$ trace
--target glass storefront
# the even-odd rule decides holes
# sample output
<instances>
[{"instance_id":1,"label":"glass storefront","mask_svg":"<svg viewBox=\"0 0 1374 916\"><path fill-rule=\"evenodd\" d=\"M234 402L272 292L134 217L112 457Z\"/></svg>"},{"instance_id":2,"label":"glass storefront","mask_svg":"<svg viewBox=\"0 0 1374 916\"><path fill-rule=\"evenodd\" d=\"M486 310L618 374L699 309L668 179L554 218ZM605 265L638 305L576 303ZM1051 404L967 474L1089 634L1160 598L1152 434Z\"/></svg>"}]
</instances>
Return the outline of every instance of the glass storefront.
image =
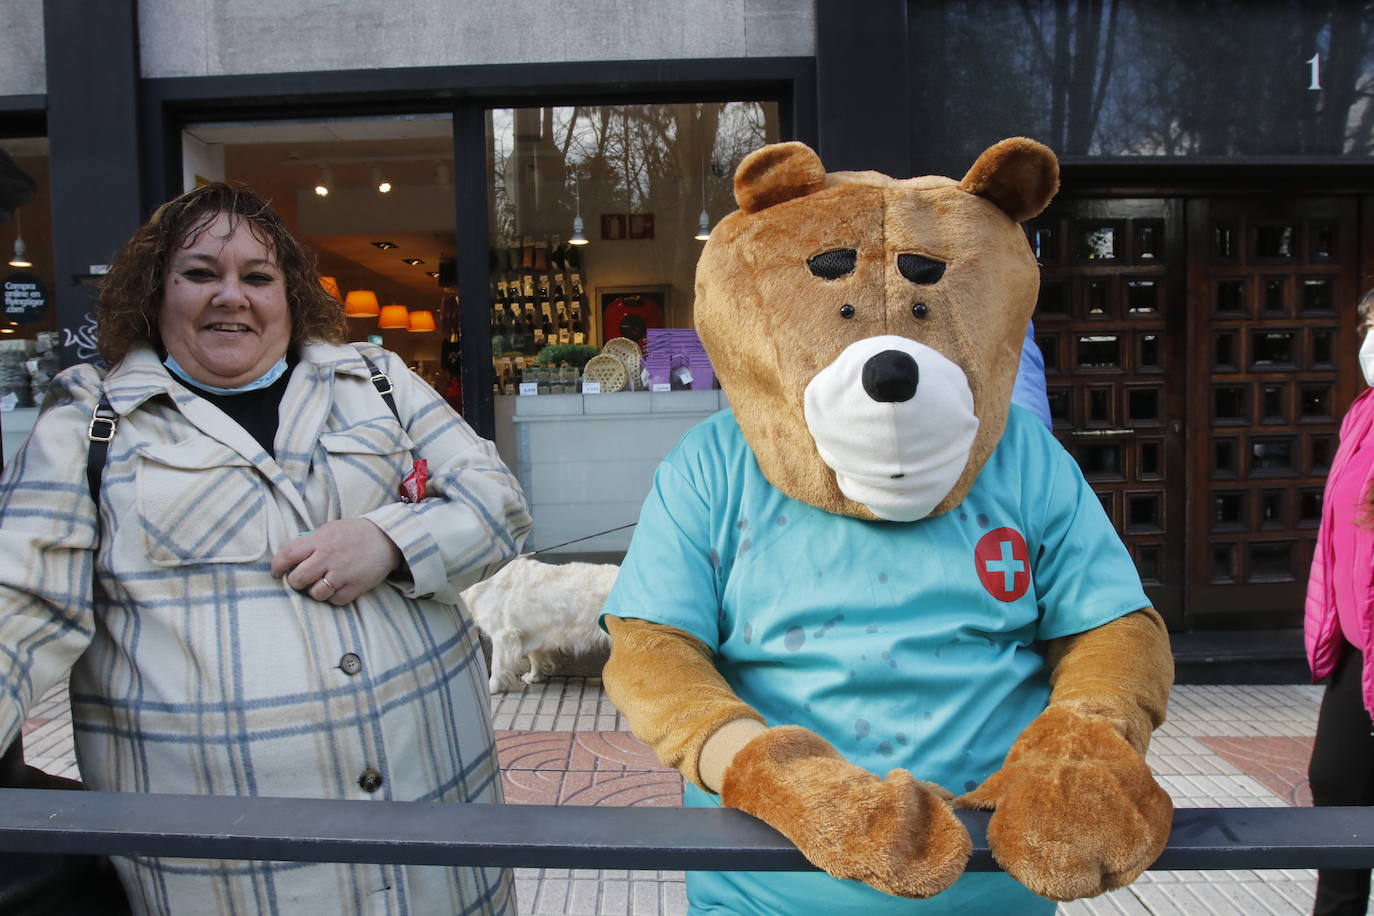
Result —
<instances>
[{"instance_id":1,"label":"glass storefront","mask_svg":"<svg viewBox=\"0 0 1374 916\"><path fill-rule=\"evenodd\" d=\"M495 444L521 481L535 520L531 548L612 560L627 547L655 468L688 428L726 405L692 325L695 266L712 224L734 209L733 174L743 156L778 137L778 111L775 103L732 102L498 109L487 112L487 147L492 359L495 365Z\"/></svg>"}]
</instances>

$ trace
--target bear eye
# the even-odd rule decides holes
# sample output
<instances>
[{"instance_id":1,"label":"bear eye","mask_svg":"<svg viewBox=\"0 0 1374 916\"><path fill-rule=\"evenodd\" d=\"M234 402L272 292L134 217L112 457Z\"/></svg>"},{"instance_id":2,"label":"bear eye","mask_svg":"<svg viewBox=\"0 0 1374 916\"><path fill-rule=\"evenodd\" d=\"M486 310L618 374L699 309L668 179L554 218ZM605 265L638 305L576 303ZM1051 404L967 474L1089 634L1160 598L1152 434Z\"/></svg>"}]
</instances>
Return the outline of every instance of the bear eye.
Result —
<instances>
[{"instance_id":1,"label":"bear eye","mask_svg":"<svg viewBox=\"0 0 1374 916\"><path fill-rule=\"evenodd\" d=\"M828 280L834 280L851 273L855 270L857 253L853 248L828 250L812 257L807 260L807 265L812 274L820 278Z\"/></svg>"},{"instance_id":2,"label":"bear eye","mask_svg":"<svg viewBox=\"0 0 1374 916\"><path fill-rule=\"evenodd\" d=\"M940 280L946 267L945 263L916 254L899 254L897 260L898 269L902 276L914 283L925 285L933 284Z\"/></svg>"},{"instance_id":3,"label":"bear eye","mask_svg":"<svg viewBox=\"0 0 1374 916\"><path fill-rule=\"evenodd\" d=\"M912 307L913 316L918 319L924 319L927 315L928 309L925 303L921 302L916 302Z\"/></svg>"},{"instance_id":4,"label":"bear eye","mask_svg":"<svg viewBox=\"0 0 1374 916\"><path fill-rule=\"evenodd\" d=\"M839 310L839 313L842 318L849 319L853 318L856 312L854 305L845 303Z\"/></svg>"}]
</instances>

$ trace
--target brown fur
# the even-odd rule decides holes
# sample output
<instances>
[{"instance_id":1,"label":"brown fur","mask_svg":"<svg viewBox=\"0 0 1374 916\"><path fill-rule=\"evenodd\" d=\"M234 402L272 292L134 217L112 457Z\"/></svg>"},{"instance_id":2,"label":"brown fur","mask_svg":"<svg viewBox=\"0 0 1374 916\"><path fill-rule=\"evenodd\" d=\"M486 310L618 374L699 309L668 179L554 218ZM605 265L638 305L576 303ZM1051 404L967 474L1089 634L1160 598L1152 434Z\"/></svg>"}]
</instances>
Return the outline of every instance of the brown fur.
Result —
<instances>
[{"instance_id":1,"label":"brown fur","mask_svg":"<svg viewBox=\"0 0 1374 916\"><path fill-rule=\"evenodd\" d=\"M949 807L949 793L935 785L915 780L907 770L894 769L883 779L845 760L829 743L811 731L795 726L783 726L766 731L740 750L726 774L721 797L723 804L759 817L792 841L808 860L835 877L859 880L892 895L925 898L945 890L961 875L971 849L970 837Z\"/></svg>"},{"instance_id":2,"label":"brown fur","mask_svg":"<svg viewBox=\"0 0 1374 916\"><path fill-rule=\"evenodd\" d=\"M1031 141L1015 140L996 145L978 160L965 183L998 197L981 197L950 179L935 177L898 180L873 172L824 173L819 158L801 143L767 147L745 158L736 173L736 195L742 209L724 218L713 231L697 268L695 322L740 426L768 480L789 496L832 512L870 519L873 513L840 493L833 471L821 461L803 418L803 393L810 380L852 342L879 334L900 334L933 346L960 366L968 378L981 426L962 476L933 514L944 512L960 502L1002 436L1026 324L1035 306L1039 270L1019 227L1001 206L1007 187L1031 173L1045 203L1058 181L1053 154ZM813 277L805 264L808 257L837 247L858 249L858 268L850 275L830 282ZM915 288L894 267L898 253L919 253L949 264L939 283ZM915 319L910 309L917 298L929 307L928 319ZM843 319L838 310L846 303L856 308L855 318Z\"/></svg>"},{"instance_id":3,"label":"brown fur","mask_svg":"<svg viewBox=\"0 0 1374 916\"><path fill-rule=\"evenodd\" d=\"M603 670L603 682L609 698L626 717L635 736L655 750L664 764L679 770L683 776L707 791L715 791L704 784L699 771L700 750L709 737L728 722L743 718L763 721L761 716L736 696L714 667L712 652L698 640L681 630L633 618L622 619L608 614L604 619L612 641L611 655Z\"/></svg>"},{"instance_id":4,"label":"brown fur","mask_svg":"<svg viewBox=\"0 0 1374 916\"><path fill-rule=\"evenodd\" d=\"M1020 734L1002 767L975 790L955 800L958 807L996 809L988 828L989 847L1002 867L1037 894L1061 901L1096 895L1128 884L1159 857L1167 842L1174 808L1168 795L1158 786L1143 758L1150 730L1162 723L1174 668L1163 623L1153 609L1148 608L1060 642L1051 650L1053 691L1049 707Z\"/></svg>"}]
</instances>

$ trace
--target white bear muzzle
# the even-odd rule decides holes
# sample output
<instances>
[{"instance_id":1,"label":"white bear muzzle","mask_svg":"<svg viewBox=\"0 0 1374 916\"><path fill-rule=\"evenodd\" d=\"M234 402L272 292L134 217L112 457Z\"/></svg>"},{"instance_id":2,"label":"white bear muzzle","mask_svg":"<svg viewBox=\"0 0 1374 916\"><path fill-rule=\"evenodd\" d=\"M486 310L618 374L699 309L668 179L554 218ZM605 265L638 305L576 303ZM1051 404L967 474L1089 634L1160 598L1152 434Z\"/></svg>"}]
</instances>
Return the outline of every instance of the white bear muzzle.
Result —
<instances>
[{"instance_id":1,"label":"white bear muzzle","mask_svg":"<svg viewBox=\"0 0 1374 916\"><path fill-rule=\"evenodd\" d=\"M927 516L955 485L965 467L979 426L968 381L960 368L936 350L905 337L887 335L856 341L811 380L804 392L804 417L822 459L834 472L843 495L869 508L878 518L893 521L912 521Z\"/></svg>"}]
</instances>

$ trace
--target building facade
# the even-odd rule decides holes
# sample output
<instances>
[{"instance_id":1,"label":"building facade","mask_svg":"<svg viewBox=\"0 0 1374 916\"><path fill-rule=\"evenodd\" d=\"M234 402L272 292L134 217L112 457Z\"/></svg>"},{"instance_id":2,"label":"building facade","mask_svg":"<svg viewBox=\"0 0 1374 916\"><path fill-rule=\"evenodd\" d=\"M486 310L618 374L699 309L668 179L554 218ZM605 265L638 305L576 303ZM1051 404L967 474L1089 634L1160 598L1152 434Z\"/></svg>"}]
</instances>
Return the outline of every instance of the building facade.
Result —
<instances>
[{"instance_id":1,"label":"building facade","mask_svg":"<svg viewBox=\"0 0 1374 916\"><path fill-rule=\"evenodd\" d=\"M732 165L758 143L795 138L816 146L828 168L960 176L983 148L1006 135L1036 136L1061 155L1064 188L1049 211L1026 226L1043 271L1036 337L1045 356L1055 431L1081 466L1131 550L1152 598L1175 630L1295 628L1340 416L1360 389L1355 301L1374 281L1374 4L1365 2L1160 4L1134 0L951 0L844 3L834 0L622 0L611 2L514 0L499 7L420 0L321 3L302 0L9 0L0 41L0 142L15 172L0 179L1 241L7 255L22 237L32 267L20 268L10 336L57 340L64 364L91 357L93 284L118 247L156 205L200 180L229 177L263 187L341 286L436 314L430 339L355 318L358 335L376 332L454 397L474 426L518 454L533 424L510 423L508 396L538 343L605 343L638 307L663 326L691 326L692 231L729 211ZM564 463L537 484L542 493L580 487ZM609 477L627 450L603 444ZM593 244L569 249L574 219ZM585 520L584 497L558 511Z\"/></svg>"}]
</instances>

